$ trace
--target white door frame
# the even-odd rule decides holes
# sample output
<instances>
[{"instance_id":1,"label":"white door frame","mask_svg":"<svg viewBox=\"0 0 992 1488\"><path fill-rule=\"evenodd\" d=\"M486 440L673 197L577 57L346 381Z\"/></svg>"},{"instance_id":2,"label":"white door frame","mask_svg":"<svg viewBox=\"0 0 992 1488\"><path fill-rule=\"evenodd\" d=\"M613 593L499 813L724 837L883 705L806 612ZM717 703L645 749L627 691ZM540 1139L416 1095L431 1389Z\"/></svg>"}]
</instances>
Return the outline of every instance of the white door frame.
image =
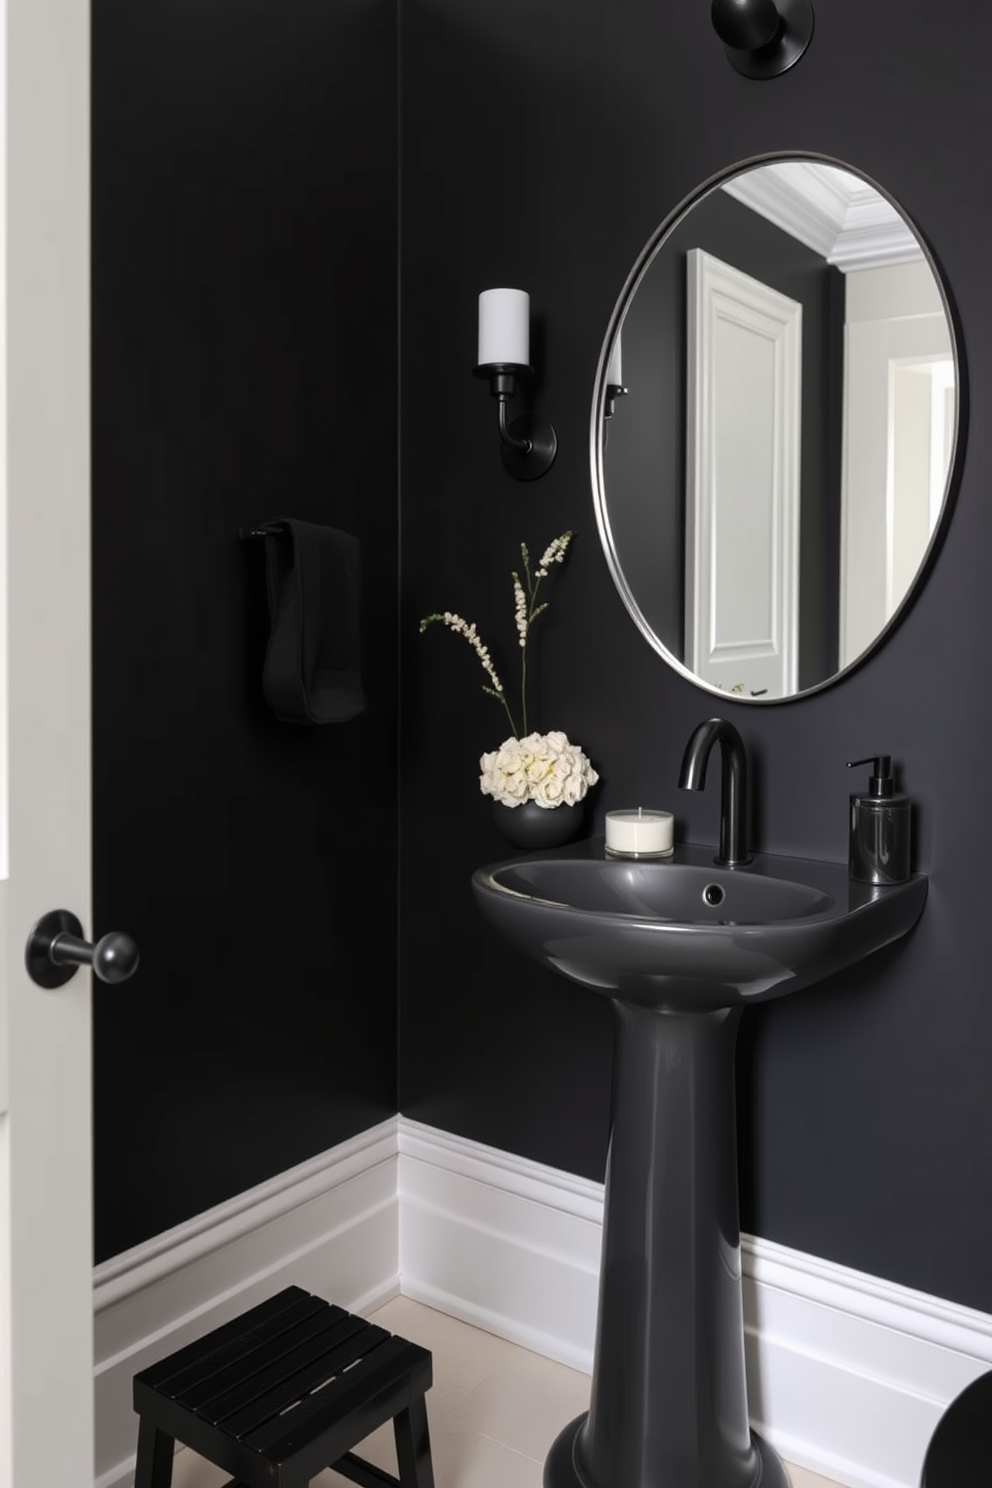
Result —
<instances>
[{"instance_id":1,"label":"white door frame","mask_svg":"<svg viewBox=\"0 0 992 1488\"><path fill-rule=\"evenodd\" d=\"M93 1488L92 1162L89 972L79 972L59 991L43 991L26 976L23 950L31 927L48 910L65 907L79 916L90 939L89 361L89 6L79 0L2 0L0 87L3 179L0 293L0 475L6 527L0 538L0 573L5 572L5 695L0 703L0 735L6 739L0 880L0 1245L0 1488Z\"/></svg>"}]
</instances>

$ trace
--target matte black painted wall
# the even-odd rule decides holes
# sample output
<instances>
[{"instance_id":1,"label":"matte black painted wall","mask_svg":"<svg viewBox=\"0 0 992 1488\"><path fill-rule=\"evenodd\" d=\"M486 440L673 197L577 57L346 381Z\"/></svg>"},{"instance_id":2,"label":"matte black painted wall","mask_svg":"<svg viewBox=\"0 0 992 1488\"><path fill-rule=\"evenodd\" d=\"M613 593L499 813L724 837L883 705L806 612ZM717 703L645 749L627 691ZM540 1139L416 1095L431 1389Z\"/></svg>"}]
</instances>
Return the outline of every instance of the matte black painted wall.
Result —
<instances>
[{"instance_id":1,"label":"matte black painted wall","mask_svg":"<svg viewBox=\"0 0 992 1488\"><path fill-rule=\"evenodd\" d=\"M96 1L93 20L94 778L95 926L128 929L140 943L142 966L127 987L95 990L95 1147L97 1259L112 1255L362 1130L395 1111L396 1082L396 371L396 13L392 0L205 0ZM345 724L305 728L276 722L259 688L268 626L262 549L239 541L239 526L273 516L294 516L355 532L363 547L366 714ZM358 930L375 881L375 934Z\"/></svg>"},{"instance_id":2,"label":"matte black painted wall","mask_svg":"<svg viewBox=\"0 0 992 1488\"><path fill-rule=\"evenodd\" d=\"M94 12L94 461L96 926L131 929L145 958L130 987L96 992L97 1254L107 1256L352 1134L395 1109L395 627L395 13L379 0L288 5L99 1ZM992 120L979 30L992 22L957 0L935 41L930 8L904 0L896 39L888 12L844 0L818 5L815 41L796 71L768 85L743 80L727 66L703 1L407 1L402 8L403 337L401 847L401 1108L410 1115L588 1176L602 1177L608 1131L610 1026L606 1004L526 965L486 932L469 897L470 870L506 852L477 789L476 757L506 732L465 643L415 626L426 610L449 606L477 619L508 661L514 658L510 574L522 537L535 549L567 526L578 533L536 637L537 725L566 727L602 770L591 827L611 805L672 805L684 837L715 842L716 794L679 797L674 786L684 738L715 702L671 673L635 631L611 585L594 527L587 460L589 406L601 338L630 265L663 217L705 178L746 156L787 147L827 152L862 168L896 194L928 235L947 273L963 322L973 407L982 409L992 384L992 323L986 263L992 208L974 162ZM985 939L989 592L992 448L975 419L952 524L923 593L878 655L841 685L807 701L764 708L728 703L755 763L754 842L773 851L844 858L848 757L890 748L917 803L917 864L932 876L928 906L915 934L856 973L746 1018L740 1057L743 1220L750 1231L992 1312L992 1199L985 1179L992 1099L986 1068L992 1025ZM366 567L370 713L352 726L296 733L272 722L256 690L266 629L258 555L235 541L242 521L291 512L358 532ZM537 402L559 428L559 461L537 486L517 485L500 468L492 400L474 378L477 291L507 282L532 292ZM376 937L354 930L375 881Z\"/></svg>"},{"instance_id":3,"label":"matte black painted wall","mask_svg":"<svg viewBox=\"0 0 992 1488\"><path fill-rule=\"evenodd\" d=\"M603 1176L608 1128L610 1025L607 1003L525 963L484 928L469 896L472 868L507 854L477 787L477 758L507 732L468 646L450 633L416 634L419 615L448 606L477 621L494 653L513 662L511 570L522 538L535 549L568 526L578 533L566 566L554 574L537 647L541 727L562 727L588 750L601 772L592 825L611 807L641 804L674 808L680 837L716 842L717 790L681 796L675 785L683 744L695 723L717 711L713 697L678 678L637 633L612 586L595 530L588 469L588 416L602 337L629 269L661 219L702 182L740 159L786 148L826 153L858 167L895 194L932 242L960 312L974 410L992 400L992 304L987 287L992 205L975 151L992 129L986 58L992 20L975 6L952 0L935 35L931 6L908 0L897 11L849 0L817 4L814 42L795 70L768 84L745 80L728 66L704 0L540 0L408 0L403 9L402 420L401 1109L409 1116L596 1179ZM890 750L916 806L916 866L930 874L929 904L913 935L847 975L746 1017L739 1057L743 1225L754 1234L992 1312L992 1194L987 1176L992 1115L992 999L987 930L990 697L992 442L987 419L973 419L953 518L924 589L877 655L843 682L803 702L722 706L746 737L754 767L753 842L766 850L844 860L850 758ZM529 290L537 319L535 403L557 424L560 455L536 486L515 483L499 465L493 404L474 378L477 292L505 283Z\"/></svg>"}]
</instances>

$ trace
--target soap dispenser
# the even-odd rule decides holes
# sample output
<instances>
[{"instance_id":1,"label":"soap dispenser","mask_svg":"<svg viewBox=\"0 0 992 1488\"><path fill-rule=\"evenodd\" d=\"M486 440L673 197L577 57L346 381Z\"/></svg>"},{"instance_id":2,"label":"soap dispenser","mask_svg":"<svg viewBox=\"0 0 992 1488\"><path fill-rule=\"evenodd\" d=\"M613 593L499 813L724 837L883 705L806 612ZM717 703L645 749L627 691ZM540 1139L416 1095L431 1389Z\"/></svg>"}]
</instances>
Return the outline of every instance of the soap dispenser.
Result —
<instances>
[{"instance_id":1,"label":"soap dispenser","mask_svg":"<svg viewBox=\"0 0 992 1488\"><path fill-rule=\"evenodd\" d=\"M907 796L895 792L890 755L879 755L849 762L848 768L865 763L873 766L867 793L853 792L850 797L849 874L856 881L877 885L900 883L910 877L911 803Z\"/></svg>"}]
</instances>

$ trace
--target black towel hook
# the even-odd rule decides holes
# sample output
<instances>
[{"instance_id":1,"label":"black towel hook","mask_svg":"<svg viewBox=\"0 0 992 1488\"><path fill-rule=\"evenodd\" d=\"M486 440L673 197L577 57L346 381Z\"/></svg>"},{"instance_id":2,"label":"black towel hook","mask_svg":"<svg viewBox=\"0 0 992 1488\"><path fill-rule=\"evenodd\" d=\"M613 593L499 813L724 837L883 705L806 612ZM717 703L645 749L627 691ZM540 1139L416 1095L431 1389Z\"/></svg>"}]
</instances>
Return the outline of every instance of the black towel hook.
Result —
<instances>
[{"instance_id":1,"label":"black towel hook","mask_svg":"<svg viewBox=\"0 0 992 1488\"><path fill-rule=\"evenodd\" d=\"M811 0L712 0L711 17L713 27L724 44L729 62L741 75L762 80L777 76L794 66L809 45L814 24Z\"/></svg>"},{"instance_id":2,"label":"black towel hook","mask_svg":"<svg viewBox=\"0 0 992 1488\"><path fill-rule=\"evenodd\" d=\"M263 525L254 524L239 528L239 538L243 540L254 539L263 539L274 536L280 536L289 533L289 523L287 519L275 519L267 522Z\"/></svg>"}]
</instances>

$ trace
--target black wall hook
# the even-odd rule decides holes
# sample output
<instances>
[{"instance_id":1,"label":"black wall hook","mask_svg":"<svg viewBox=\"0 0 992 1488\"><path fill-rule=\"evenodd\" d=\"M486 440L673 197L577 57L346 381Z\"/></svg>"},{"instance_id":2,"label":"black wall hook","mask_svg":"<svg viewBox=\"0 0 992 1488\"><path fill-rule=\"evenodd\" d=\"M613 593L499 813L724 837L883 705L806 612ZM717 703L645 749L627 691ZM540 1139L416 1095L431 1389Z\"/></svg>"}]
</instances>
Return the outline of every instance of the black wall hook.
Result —
<instances>
[{"instance_id":1,"label":"black wall hook","mask_svg":"<svg viewBox=\"0 0 992 1488\"><path fill-rule=\"evenodd\" d=\"M760 80L775 77L792 67L809 45L814 25L811 0L712 0L711 17L714 28L723 42L731 65L744 76Z\"/></svg>"}]
</instances>

